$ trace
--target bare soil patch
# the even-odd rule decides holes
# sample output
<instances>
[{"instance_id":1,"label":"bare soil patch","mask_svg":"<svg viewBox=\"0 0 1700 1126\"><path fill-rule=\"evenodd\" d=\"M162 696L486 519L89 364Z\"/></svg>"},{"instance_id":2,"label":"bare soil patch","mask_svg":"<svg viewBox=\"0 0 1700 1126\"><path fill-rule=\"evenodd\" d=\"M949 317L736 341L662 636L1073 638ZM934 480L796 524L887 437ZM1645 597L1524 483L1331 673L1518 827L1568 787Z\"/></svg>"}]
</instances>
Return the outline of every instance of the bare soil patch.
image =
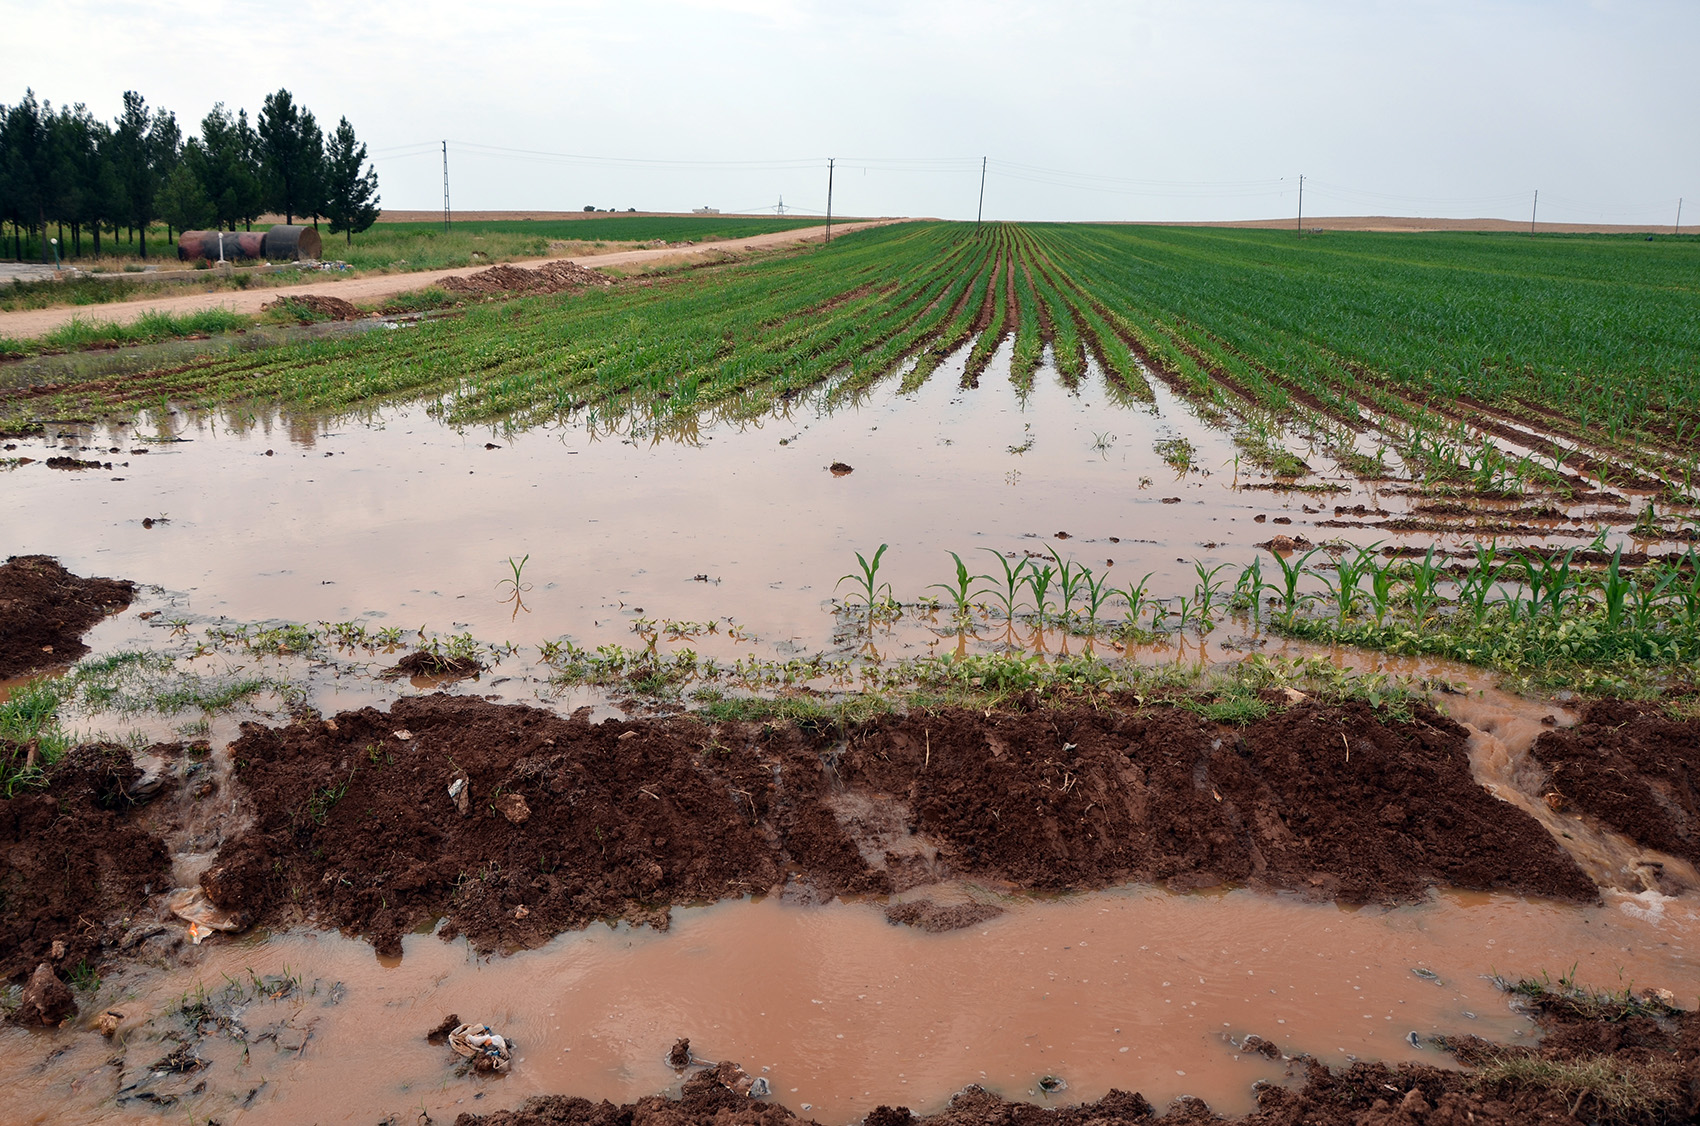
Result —
<instances>
[{"instance_id":1,"label":"bare soil patch","mask_svg":"<svg viewBox=\"0 0 1700 1126\"><path fill-rule=\"evenodd\" d=\"M1673 721L1655 708L1617 701L1590 703L1576 727L1542 733L1531 752L1551 773L1553 791L1563 803L1597 818L1639 844L1700 864L1700 721Z\"/></svg>"},{"instance_id":2,"label":"bare soil patch","mask_svg":"<svg viewBox=\"0 0 1700 1126\"><path fill-rule=\"evenodd\" d=\"M74 661L89 651L80 636L107 615L128 607L134 596L134 584L126 580L80 578L46 555L13 556L0 566L0 679L10 679L39 669Z\"/></svg>"},{"instance_id":3,"label":"bare soil patch","mask_svg":"<svg viewBox=\"0 0 1700 1126\"><path fill-rule=\"evenodd\" d=\"M945 710L878 719L846 731L790 723L706 724L692 717L596 724L530 707L436 694L274 729L249 724L231 748L241 795L255 810L254 827L224 846L201 885L215 905L275 924L311 919L365 934L381 952L398 952L401 935L435 917L482 949L527 947L597 919L624 918L666 927L670 905L764 893L776 887L809 901L849 893L885 894L958 876L1053 891L1159 881L1178 891L1233 883L1361 903L1410 903L1438 884L1591 901L1596 889L1536 822L1490 796L1471 779L1463 728L1424 708L1412 723L1389 722L1367 707L1326 708L1303 703L1242 730L1217 726L1180 707L1037 709L1015 713Z\"/></svg>"}]
</instances>

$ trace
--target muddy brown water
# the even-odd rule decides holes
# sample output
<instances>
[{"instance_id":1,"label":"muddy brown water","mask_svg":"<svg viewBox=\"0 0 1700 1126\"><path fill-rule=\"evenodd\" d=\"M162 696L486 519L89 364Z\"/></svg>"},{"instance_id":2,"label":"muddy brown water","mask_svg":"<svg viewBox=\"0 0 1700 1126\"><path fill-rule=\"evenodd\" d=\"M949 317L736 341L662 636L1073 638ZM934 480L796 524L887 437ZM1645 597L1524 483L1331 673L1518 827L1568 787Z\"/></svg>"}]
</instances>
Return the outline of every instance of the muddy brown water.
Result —
<instances>
[{"instance_id":1,"label":"muddy brown water","mask_svg":"<svg viewBox=\"0 0 1700 1126\"><path fill-rule=\"evenodd\" d=\"M675 1037L688 1036L699 1059L733 1058L771 1082L776 1100L823 1122L853 1122L881 1102L931 1111L968 1082L1031 1101L1088 1101L1112 1087L1140 1091L1159 1104L1189 1093L1228 1113L1251 1110L1256 1080L1282 1081L1286 1065L1237 1050L1248 1032L1338 1065L1354 1057L1446 1063L1445 1054L1407 1039L1470 1033L1508 1042L1535 1032L1486 975L1565 975L1606 988L1665 986L1691 1001L1700 915L1694 902L1618 894L1587 910L1498 896L1438 894L1426 905L1392 910L1351 910L1244 893L1181 896L1136 888L1046 901L963 887L956 895L1002 903L1005 915L963 931L933 935L890 925L872 903L791 906L773 898L676 911L670 933L597 926L528 952L487 960L425 934L407 939L402 959L382 963L366 944L329 933L292 933L192 947L185 966L135 972L110 980L71 1028L47 1033L0 1030L0 1067L11 1122L374 1121L393 1113L410 1122L422 1106L441 1122L460 1110L513 1106L532 1093L567 1092L620 1102L677 1085L664 1057ZM423 1034L449 1012L492 1025L519 1042L513 1072L502 1080L455 1076L450 1050L425 1043ZM176 1047L182 1004L231 990L247 1000L228 1011L246 1046L225 1030L192 1042L210 1065L183 1078L149 1069ZM277 1001L255 996L251 981L294 976L302 985ZM113 1043L88 1029L94 1013L111 1007L125 1016ZM1051 1074L1067 1081L1067 1091L1046 1098L1036 1085ZM167 1108L142 1099L181 1096Z\"/></svg>"},{"instance_id":2,"label":"muddy brown water","mask_svg":"<svg viewBox=\"0 0 1700 1126\"><path fill-rule=\"evenodd\" d=\"M987 552L1058 551L1125 585L1152 571L1151 592L1166 597L1193 593L1194 562L1248 564L1272 534L1462 549L1471 534L1331 527L1334 505L1405 514L1413 499L1335 472L1326 481L1348 491L1323 497L1245 487L1271 483L1236 469L1233 443L1157 383L1154 405L1117 406L1095 376L1072 392L1044 370L1029 396L994 375L1007 363L1007 343L978 389L958 388L961 355L908 396L888 379L857 401L831 407L808 397L754 421L708 420L655 427L582 421L510 434L499 428L448 428L413 406L335 420L272 413L170 414L116 430L67 427L8 453L37 461L0 474L9 510L6 551L53 553L79 574L121 574L165 589L170 610L204 620L362 621L526 644L567 635L581 644L638 643L630 628L638 618L722 622L720 636L691 639L699 653L789 655L831 647L835 585L862 553L890 543L879 577L910 602L953 576L952 549L978 571L997 568ZM890 656L937 649L944 626L909 617L880 646ZM65 446L94 449L112 470L63 471L44 464ZM523 613L500 597L510 558L527 557ZM1193 443L1193 470L1177 473L1153 447L1176 436ZM727 639L725 619L736 618L750 640Z\"/></svg>"}]
</instances>

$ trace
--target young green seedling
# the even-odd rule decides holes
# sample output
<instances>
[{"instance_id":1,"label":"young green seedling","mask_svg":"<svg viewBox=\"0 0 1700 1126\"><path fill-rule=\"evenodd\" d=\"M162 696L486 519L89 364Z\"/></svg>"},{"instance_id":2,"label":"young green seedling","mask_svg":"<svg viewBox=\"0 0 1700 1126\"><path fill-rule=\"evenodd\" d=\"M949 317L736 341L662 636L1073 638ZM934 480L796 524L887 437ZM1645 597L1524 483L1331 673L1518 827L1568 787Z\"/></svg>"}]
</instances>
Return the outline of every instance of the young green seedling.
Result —
<instances>
[{"instance_id":1,"label":"young green seedling","mask_svg":"<svg viewBox=\"0 0 1700 1126\"><path fill-rule=\"evenodd\" d=\"M841 577L834 589L848 580L859 585L846 600L847 604L854 597L861 596L871 614L876 602L892 600L890 583L877 583L877 576L883 556L889 546L883 542L873 554L871 561L859 552L855 552L861 574L851 573Z\"/></svg>"},{"instance_id":2,"label":"young green seedling","mask_svg":"<svg viewBox=\"0 0 1700 1126\"><path fill-rule=\"evenodd\" d=\"M984 548L980 550L993 554L1000 564L1003 573L1000 586L998 577L990 574L977 576L994 584L988 591L980 592L990 595L1003 609L1007 621L1014 621L1019 590L1026 584L1026 573L1030 566L1030 561L1024 557L1013 568L1004 555L992 548Z\"/></svg>"}]
</instances>

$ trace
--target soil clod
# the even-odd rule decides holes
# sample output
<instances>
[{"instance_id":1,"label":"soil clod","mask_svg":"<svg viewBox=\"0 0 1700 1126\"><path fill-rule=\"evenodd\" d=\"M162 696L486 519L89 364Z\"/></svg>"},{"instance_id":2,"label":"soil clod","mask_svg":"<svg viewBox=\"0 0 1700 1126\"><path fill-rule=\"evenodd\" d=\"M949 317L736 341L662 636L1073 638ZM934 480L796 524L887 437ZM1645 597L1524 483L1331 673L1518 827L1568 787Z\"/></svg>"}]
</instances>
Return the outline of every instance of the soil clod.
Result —
<instances>
[{"instance_id":1,"label":"soil clod","mask_svg":"<svg viewBox=\"0 0 1700 1126\"><path fill-rule=\"evenodd\" d=\"M18 1008L9 1016L13 1023L28 1026L56 1026L75 1016L78 1010L73 990L58 978L51 965L45 962L38 965L24 988Z\"/></svg>"},{"instance_id":2,"label":"soil clod","mask_svg":"<svg viewBox=\"0 0 1700 1126\"><path fill-rule=\"evenodd\" d=\"M921 899L889 906L884 913L886 920L895 925L907 925L929 932L938 933L970 927L1004 914L1003 908L993 904L973 903L941 906L928 899Z\"/></svg>"}]
</instances>

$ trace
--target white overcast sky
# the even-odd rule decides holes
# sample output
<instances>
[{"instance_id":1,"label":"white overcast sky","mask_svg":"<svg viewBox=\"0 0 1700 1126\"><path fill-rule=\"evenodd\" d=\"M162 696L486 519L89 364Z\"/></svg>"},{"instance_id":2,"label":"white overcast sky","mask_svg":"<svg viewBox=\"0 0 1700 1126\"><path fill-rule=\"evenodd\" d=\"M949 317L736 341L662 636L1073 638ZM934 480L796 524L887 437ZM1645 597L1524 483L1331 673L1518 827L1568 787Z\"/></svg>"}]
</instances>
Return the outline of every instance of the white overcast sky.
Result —
<instances>
[{"instance_id":1,"label":"white overcast sky","mask_svg":"<svg viewBox=\"0 0 1700 1126\"><path fill-rule=\"evenodd\" d=\"M264 94L285 86L328 127L345 114L374 154L386 208L441 208L441 140L447 139L455 209L771 207L826 209L826 157L837 156L833 212L974 217L981 156L993 159L984 194L988 219L1233 219L1293 214L1298 176L1305 173L1305 213L1525 217L1538 188L1542 220L1648 222L1674 216L1679 196L1700 224L1700 0L1121 0L1117 2L714 0L562 0L558 2L143 0L0 0L6 44L0 99L13 104L26 90L112 118L127 88L176 113L189 132L216 100L256 113Z\"/></svg>"}]
</instances>

